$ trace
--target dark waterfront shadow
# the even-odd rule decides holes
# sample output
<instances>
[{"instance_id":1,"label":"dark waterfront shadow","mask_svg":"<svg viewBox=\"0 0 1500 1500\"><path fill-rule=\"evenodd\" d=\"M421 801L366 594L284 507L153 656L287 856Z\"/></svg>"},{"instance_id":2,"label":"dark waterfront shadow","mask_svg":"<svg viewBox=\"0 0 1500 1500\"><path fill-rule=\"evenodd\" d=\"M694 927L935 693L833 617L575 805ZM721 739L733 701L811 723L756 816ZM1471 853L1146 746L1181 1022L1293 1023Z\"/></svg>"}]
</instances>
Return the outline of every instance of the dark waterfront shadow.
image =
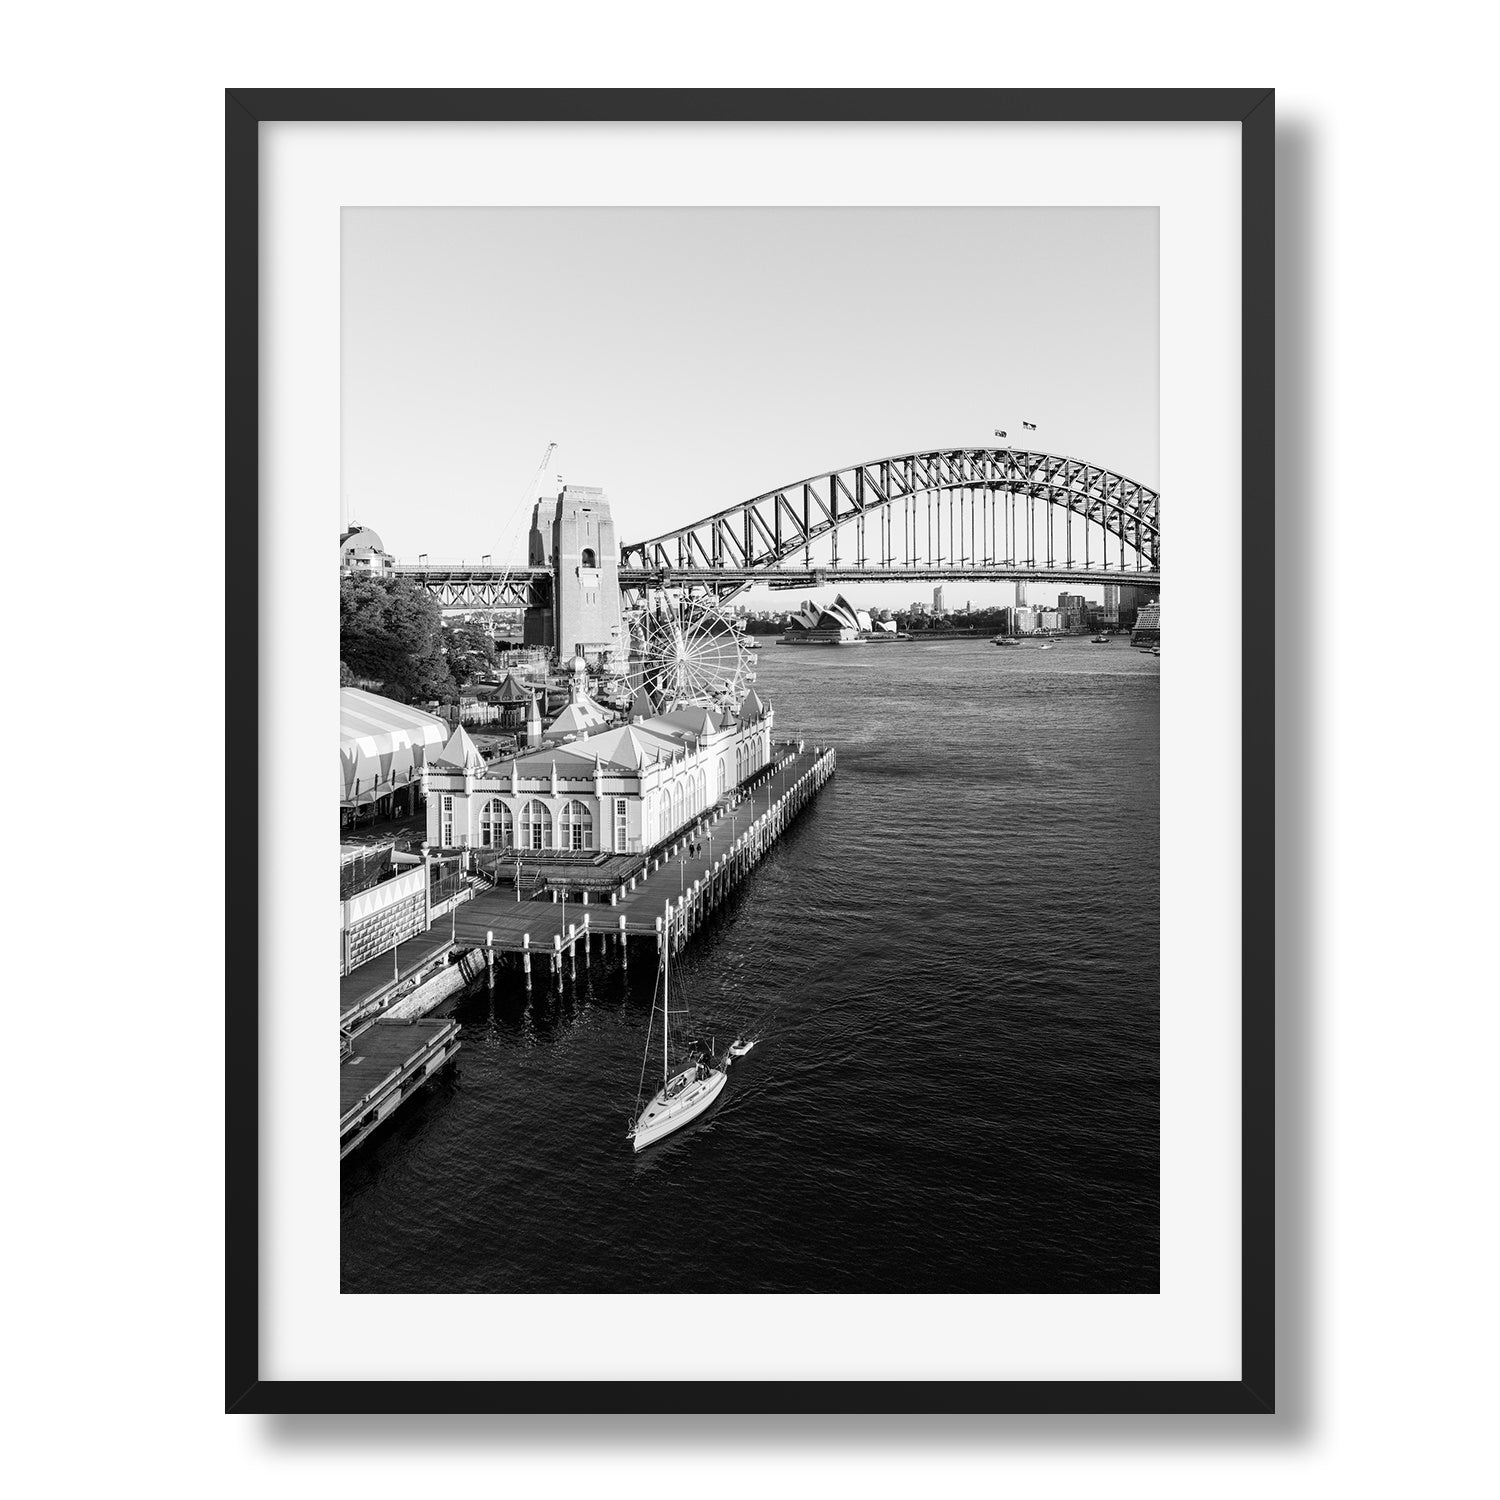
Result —
<instances>
[{"instance_id":1,"label":"dark waterfront shadow","mask_svg":"<svg viewBox=\"0 0 1500 1500\"><path fill-rule=\"evenodd\" d=\"M1316 875L1324 854L1314 837L1315 757L1324 666L1317 642L1283 633L1276 641L1276 748L1277 1304L1277 1415L1273 1418L1180 1415L828 1416L816 1415L724 1416L284 1415L262 1418L266 1444L282 1450L430 1448L507 1451L607 1448L702 1453L820 1450L835 1446L885 1451L941 1445L947 1450L1172 1446L1176 1450L1303 1446L1319 1426L1314 1397L1318 1360L1312 1341L1311 1311L1316 1301L1313 1206L1323 1144L1313 1138L1315 976L1321 936ZM1319 584L1314 564L1323 519L1315 483L1320 351L1314 347L1315 247L1322 220L1314 216L1317 143L1307 123L1282 114L1276 132L1276 422L1276 592L1283 599L1307 598ZM911 1386L914 1405L935 1395L923 1385Z\"/></svg>"},{"instance_id":2,"label":"dark waterfront shadow","mask_svg":"<svg viewBox=\"0 0 1500 1500\"><path fill-rule=\"evenodd\" d=\"M853 1454L939 1447L945 1452L1057 1447L1138 1449L1169 1445L1174 1451L1236 1447L1259 1450L1303 1441L1277 1417L1164 1415L824 1416L815 1414L676 1416L550 1416L277 1416L264 1418L269 1445L284 1451L347 1447L350 1452L395 1449L493 1450L496 1454L540 1449L561 1455L565 1450L594 1449L649 1451L713 1458L739 1453L764 1457L768 1450L816 1452L844 1446ZM920 1387L912 1387L913 1402L925 1399Z\"/></svg>"},{"instance_id":3,"label":"dark waterfront shadow","mask_svg":"<svg viewBox=\"0 0 1500 1500\"><path fill-rule=\"evenodd\" d=\"M1313 1207L1322 1143L1312 1139L1317 955L1322 926L1318 905L1320 851L1315 845L1317 705L1326 702L1322 645L1285 630L1276 639L1276 1018L1277 1407L1276 1425L1289 1440L1309 1441L1317 1425L1314 1404L1316 1355L1311 1343L1315 1269ZM1276 337L1276 596L1285 600L1311 598L1317 589L1318 537L1327 531L1316 486L1320 351L1315 348L1315 251L1322 218L1315 218L1317 145L1307 122L1281 117L1276 134L1277 288Z\"/></svg>"}]
</instances>

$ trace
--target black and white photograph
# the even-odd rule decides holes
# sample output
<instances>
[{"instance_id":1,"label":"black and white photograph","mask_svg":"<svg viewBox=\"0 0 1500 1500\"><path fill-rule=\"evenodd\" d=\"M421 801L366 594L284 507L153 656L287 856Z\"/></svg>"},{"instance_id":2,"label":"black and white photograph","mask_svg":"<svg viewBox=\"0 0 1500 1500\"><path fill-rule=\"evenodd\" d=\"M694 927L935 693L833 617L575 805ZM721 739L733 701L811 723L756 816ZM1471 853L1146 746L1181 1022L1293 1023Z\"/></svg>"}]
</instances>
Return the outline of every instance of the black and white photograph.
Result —
<instances>
[{"instance_id":1,"label":"black and white photograph","mask_svg":"<svg viewBox=\"0 0 1500 1500\"><path fill-rule=\"evenodd\" d=\"M8 26L7 514L13 719L52 753L14 761L8 1132L12 1489L20 1494L254 1497L654 1494L682 1484L730 1500L813 1495L1265 1500L1471 1496L1493 1488L1495 848L1484 479L1453 492L1424 473L1493 425L1492 63L1470 8L1439 1L1406 26L1315 5L1074 7L601 6L263 4L251 13L149 0L137 8L22 8Z\"/></svg>"},{"instance_id":2,"label":"black and white photograph","mask_svg":"<svg viewBox=\"0 0 1500 1500\"><path fill-rule=\"evenodd\" d=\"M339 550L325 577L339 613L339 877L340 1288L345 1293L1157 1294L1160 1286L1160 700L1164 655L1159 427L1159 215L1156 207L679 208L345 207L339 225ZM1220 606L1199 593L1170 630Z\"/></svg>"}]
</instances>

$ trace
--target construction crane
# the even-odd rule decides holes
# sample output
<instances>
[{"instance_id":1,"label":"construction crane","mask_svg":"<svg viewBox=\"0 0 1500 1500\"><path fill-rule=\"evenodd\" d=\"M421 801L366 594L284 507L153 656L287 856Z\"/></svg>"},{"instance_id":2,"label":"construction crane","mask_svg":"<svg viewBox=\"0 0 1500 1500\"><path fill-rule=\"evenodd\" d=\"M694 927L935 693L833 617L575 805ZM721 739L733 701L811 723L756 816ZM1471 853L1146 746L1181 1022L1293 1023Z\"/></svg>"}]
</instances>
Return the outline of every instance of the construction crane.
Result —
<instances>
[{"instance_id":1,"label":"construction crane","mask_svg":"<svg viewBox=\"0 0 1500 1500\"><path fill-rule=\"evenodd\" d=\"M505 523L497 548L504 545L513 530L518 513L524 520L526 509L534 503L543 477L558 445L554 442L548 444L542 459L533 473L526 489ZM508 581L511 570L507 565L500 581L502 586Z\"/></svg>"}]
</instances>

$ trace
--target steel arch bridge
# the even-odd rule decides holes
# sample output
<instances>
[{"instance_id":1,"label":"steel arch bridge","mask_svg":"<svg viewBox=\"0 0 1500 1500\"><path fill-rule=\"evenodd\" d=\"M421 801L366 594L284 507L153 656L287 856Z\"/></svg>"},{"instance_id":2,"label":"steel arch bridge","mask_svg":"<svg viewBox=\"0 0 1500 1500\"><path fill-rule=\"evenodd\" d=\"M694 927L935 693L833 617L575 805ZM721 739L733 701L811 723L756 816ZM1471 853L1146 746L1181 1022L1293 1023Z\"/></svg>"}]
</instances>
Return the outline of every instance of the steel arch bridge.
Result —
<instances>
[{"instance_id":1,"label":"steel arch bridge","mask_svg":"<svg viewBox=\"0 0 1500 1500\"><path fill-rule=\"evenodd\" d=\"M1156 490L1097 465L1066 456L1001 447L956 447L920 451L848 466L769 491L676 530L622 548L619 579L623 588L700 584L730 593L753 582L793 588L833 581L885 581L905 579L1010 579L1160 586L1160 497Z\"/></svg>"},{"instance_id":2,"label":"steel arch bridge","mask_svg":"<svg viewBox=\"0 0 1500 1500\"><path fill-rule=\"evenodd\" d=\"M1157 491L1098 465L1070 457L1001 447L957 447L925 450L848 466L769 491L665 534L621 547L617 580L627 603L640 604L649 589L696 590L728 597L753 584L801 590L838 582L1029 581L1089 584L1128 583L1154 590L1160 586L1160 498ZM396 572L432 592L445 610L546 606L553 594L553 569L547 565L493 565L485 562L397 564Z\"/></svg>"}]
</instances>

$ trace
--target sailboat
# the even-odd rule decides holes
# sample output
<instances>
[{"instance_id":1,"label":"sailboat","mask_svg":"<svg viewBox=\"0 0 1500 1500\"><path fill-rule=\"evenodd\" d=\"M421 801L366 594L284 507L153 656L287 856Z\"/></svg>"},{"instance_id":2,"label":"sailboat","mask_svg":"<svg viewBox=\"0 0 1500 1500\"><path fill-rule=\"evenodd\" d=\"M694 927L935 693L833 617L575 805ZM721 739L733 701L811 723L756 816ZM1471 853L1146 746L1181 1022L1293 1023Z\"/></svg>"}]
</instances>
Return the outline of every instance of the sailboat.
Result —
<instances>
[{"instance_id":1,"label":"sailboat","mask_svg":"<svg viewBox=\"0 0 1500 1500\"><path fill-rule=\"evenodd\" d=\"M663 1138L703 1113L719 1095L726 1080L726 1071L695 1058L685 1059L680 1056L674 1066L671 1052L670 961L670 934L663 949L662 988L663 1039L661 1055L662 1087L638 1115L627 1134L637 1152ZM653 1057L652 1032L656 1012L654 1004L642 1070L642 1088ZM685 1005L676 1012L682 1018L687 1014Z\"/></svg>"}]
</instances>

